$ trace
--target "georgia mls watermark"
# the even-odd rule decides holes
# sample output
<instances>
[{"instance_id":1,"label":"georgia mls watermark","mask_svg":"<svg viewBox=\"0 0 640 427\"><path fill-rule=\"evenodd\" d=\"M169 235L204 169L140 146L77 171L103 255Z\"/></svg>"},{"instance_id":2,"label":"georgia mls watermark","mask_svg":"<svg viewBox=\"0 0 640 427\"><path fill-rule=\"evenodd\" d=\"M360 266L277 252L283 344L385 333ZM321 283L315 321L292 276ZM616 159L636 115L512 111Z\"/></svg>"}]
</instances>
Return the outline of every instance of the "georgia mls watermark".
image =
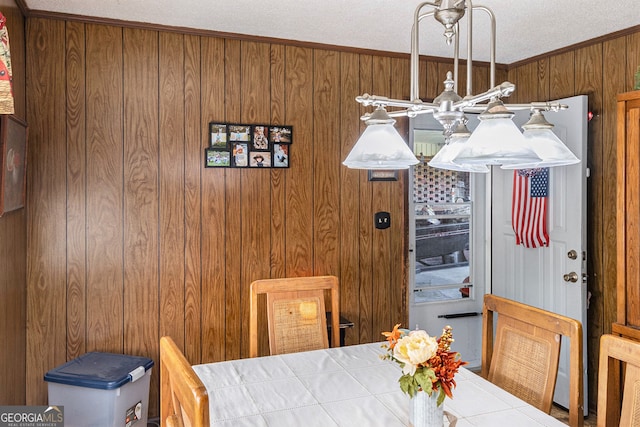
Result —
<instances>
[{"instance_id":1,"label":"georgia mls watermark","mask_svg":"<svg viewBox=\"0 0 640 427\"><path fill-rule=\"evenodd\" d=\"M0 406L0 427L64 427L64 406Z\"/></svg>"}]
</instances>

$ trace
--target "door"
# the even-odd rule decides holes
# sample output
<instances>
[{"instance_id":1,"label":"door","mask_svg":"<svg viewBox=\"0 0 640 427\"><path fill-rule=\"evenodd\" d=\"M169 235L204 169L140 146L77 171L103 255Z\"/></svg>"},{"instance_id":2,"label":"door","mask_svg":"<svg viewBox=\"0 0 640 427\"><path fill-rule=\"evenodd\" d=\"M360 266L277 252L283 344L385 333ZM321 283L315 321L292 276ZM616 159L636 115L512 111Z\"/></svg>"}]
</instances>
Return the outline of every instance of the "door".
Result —
<instances>
[{"instance_id":1,"label":"door","mask_svg":"<svg viewBox=\"0 0 640 427\"><path fill-rule=\"evenodd\" d=\"M547 120L555 125L553 131L572 151L582 161L577 165L549 168L549 186L547 227L550 240L549 247L537 248L527 248L516 244L511 222L511 204L514 172L494 168L492 187L492 250L491 293L564 315L581 321L583 327L584 347L584 380L585 416L588 410L586 362L586 321L587 297L585 276L586 268L586 202L587 96L577 96L559 101L570 106L568 110L546 114ZM554 401L568 408L569 370L568 342L563 341L559 371ZM529 116L519 111L514 119L520 126Z\"/></svg>"},{"instance_id":2,"label":"door","mask_svg":"<svg viewBox=\"0 0 640 427\"><path fill-rule=\"evenodd\" d=\"M444 143L441 125L430 116L424 115L412 119L412 129L410 143L421 162L410 170L409 212L410 288L409 328L421 328L431 335L439 336L444 326L449 325L453 328L454 342L453 347L471 367L480 367L481 361L482 300L488 280L487 255L489 249L486 234L489 225L487 221L487 177L482 174L461 173L427 167L426 163ZM469 124L470 130L478 123L475 118Z\"/></svg>"}]
</instances>

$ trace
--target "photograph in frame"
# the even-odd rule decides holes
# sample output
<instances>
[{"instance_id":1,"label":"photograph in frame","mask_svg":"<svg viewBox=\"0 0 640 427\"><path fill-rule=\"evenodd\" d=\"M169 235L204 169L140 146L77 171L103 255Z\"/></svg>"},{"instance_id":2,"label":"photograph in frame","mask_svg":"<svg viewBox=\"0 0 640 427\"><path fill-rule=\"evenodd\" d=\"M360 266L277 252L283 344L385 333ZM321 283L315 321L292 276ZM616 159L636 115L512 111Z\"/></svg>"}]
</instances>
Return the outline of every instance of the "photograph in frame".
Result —
<instances>
[{"instance_id":1,"label":"photograph in frame","mask_svg":"<svg viewBox=\"0 0 640 427\"><path fill-rule=\"evenodd\" d=\"M269 151L270 149L268 134L269 134L268 126L264 125L253 125L253 131L252 150L262 150Z\"/></svg>"},{"instance_id":2,"label":"photograph in frame","mask_svg":"<svg viewBox=\"0 0 640 427\"><path fill-rule=\"evenodd\" d=\"M288 168L289 166L290 144L283 144L273 143L273 167L280 168Z\"/></svg>"},{"instance_id":3,"label":"photograph in frame","mask_svg":"<svg viewBox=\"0 0 640 427\"><path fill-rule=\"evenodd\" d=\"M263 151L251 151L249 155L250 167L261 167L266 168L271 167L271 153Z\"/></svg>"},{"instance_id":4,"label":"photograph in frame","mask_svg":"<svg viewBox=\"0 0 640 427\"><path fill-rule=\"evenodd\" d=\"M210 130L210 146L214 148L227 148L227 124L213 123L213 122L209 124Z\"/></svg>"},{"instance_id":5,"label":"photograph in frame","mask_svg":"<svg viewBox=\"0 0 640 427\"><path fill-rule=\"evenodd\" d=\"M292 126L270 126L269 131L269 140L271 143L292 144Z\"/></svg>"},{"instance_id":6,"label":"photograph in frame","mask_svg":"<svg viewBox=\"0 0 640 427\"><path fill-rule=\"evenodd\" d=\"M251 131L252 125L234 124L228 124L229 138L229 142L251 142Z\"/></svg>"},{"instance_id":7,"label":"photograph in frame","mask_svg":"<svg viewBox=\"0 0 640 427\"><path fill-rule=\"evenodd\" d=\"M238 167L249 167L249 154L248 143L233 143L232 150L232 156L233 166Z\"/></svg>"},{"instance_id":8,"label":"photograph in frame","mask_svg":"<svg viewBox=\"0 0 640 427\"><path fill-rule=\"evenodd\" d=\"M205 151L205 167L230 167L231 163L231 152L227 150L218 150L211 148L207 148Z\"/></svg>"},{"instance_id":9,"label":"photograph in frame","mask_svg":"<svg viewBox=\"0 0 640 427\"><path fill-rule=\"evenodd\" d=\"M25 123L16 117L8 115L2 115L0 122L0 165L2 166L0 178L0 216L8 212L23 208L25 203L27 147L27 128Z\"/></svg>"}]
</instances>

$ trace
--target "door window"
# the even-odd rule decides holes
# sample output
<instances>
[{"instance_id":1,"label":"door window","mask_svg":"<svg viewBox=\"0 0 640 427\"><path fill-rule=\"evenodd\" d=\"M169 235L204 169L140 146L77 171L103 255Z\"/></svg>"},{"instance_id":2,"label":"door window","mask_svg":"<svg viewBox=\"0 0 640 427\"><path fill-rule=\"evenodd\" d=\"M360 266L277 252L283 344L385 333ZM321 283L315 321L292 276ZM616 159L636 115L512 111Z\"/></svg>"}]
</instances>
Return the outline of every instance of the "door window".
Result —
<instances>
[{"instance_id":1,"label":"door window","mask_svg":"<svg viewBox=\"0 0 640 427\"><path fill-rule=\"evenodd\" d=\"M470 277L472 205L470 191L470 173L446 170L429 167L427 163L445 143L442 131L422 130L415 129L414 134L413 150L420 162L413 167L413 200L415 228L415 277L413 296L415 303L432 302L470 298L473 287Z\"/></svg>"}]
</instances>

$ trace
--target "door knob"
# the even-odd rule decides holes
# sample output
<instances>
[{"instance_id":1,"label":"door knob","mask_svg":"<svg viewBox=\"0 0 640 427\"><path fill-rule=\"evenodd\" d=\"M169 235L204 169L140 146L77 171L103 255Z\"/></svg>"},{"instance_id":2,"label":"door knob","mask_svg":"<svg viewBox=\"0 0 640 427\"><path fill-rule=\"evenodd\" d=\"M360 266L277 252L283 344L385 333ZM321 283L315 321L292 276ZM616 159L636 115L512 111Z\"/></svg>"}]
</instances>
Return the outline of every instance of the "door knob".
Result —
<instances>
[{"instance_id":1,"label":"door knob","mask_svg":"<svg viewBox=\"0 0 640 427\"><path fill-rule=\"evenodd\" d=\"M564 274L564 276L563 277L565 282L572 282L574 283L578 281L578 274L574 272L570 272L572 273Z\"/></svg>"},{"instance_id":2,"label":"door knob","mask_svg":"<svg viewBox=\"0 0 640 427\"><path fill-rule=\"evenodd\" d=\"M577 252L574 250L570 250L567 254L568 258L573 260L577 259Z\"/></svg>"}]
</instances>

